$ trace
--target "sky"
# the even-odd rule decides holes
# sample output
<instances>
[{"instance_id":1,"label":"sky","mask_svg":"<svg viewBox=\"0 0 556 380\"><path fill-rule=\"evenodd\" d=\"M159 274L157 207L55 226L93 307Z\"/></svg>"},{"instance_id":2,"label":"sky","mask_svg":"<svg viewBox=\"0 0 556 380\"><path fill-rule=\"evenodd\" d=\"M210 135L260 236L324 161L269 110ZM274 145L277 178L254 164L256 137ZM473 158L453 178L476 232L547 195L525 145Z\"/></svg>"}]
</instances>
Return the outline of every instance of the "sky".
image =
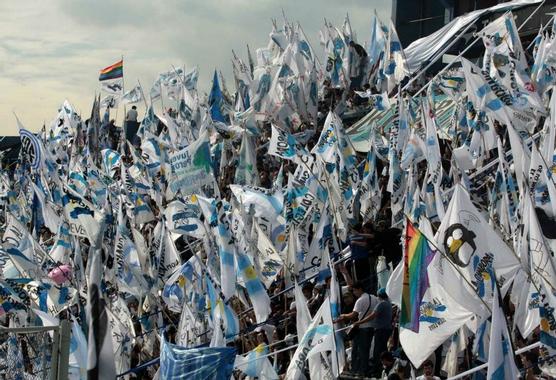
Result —
<instances>
[{"instance_id":1,"label":"sky","mask_svg":"<svg viewBox=\"0 0 556 380\"><path fill-rule=\"evenodd\" d=\"M214 69L221 70L229 88L233 87L231 65L232 49L242 58L246 58L246 43L252 50L267 45L273 18L282 26L282 9L289 21L299 21L313 46L323 61L322 50L319 46L319 33L325 18L340 27L347 12L358 42L362 44L368 39L371 16L375 10L385 23L391 16L391 0L182 0L147 1L131 0L26 0L22 1L2 0L0 4L0 135L18 135L14 114L15 112L27 129L38 131L44 123L48 126L57 113L58 108L66 98L85 119L89 117L94 95L100 89L98 80L99 70L114 63L124 56L124 77L127 89L140 82L147 93L160 72L169 71L172 67L199 68L199 92L208 92ZM123 111L119 111L118 121L123 117Z\"/></svg>"}]
</instances>

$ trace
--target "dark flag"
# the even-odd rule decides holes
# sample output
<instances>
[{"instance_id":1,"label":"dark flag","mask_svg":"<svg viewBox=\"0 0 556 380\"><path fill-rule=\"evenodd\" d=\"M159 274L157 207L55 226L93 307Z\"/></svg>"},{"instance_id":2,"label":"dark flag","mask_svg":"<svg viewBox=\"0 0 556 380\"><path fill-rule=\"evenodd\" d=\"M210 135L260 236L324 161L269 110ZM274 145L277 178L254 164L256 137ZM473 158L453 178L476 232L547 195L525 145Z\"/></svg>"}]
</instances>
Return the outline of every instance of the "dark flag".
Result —
<instances>
[{"instance_id":1,"label":"dark flag","mask_svg":"<svg viewBox=\"0 0 556 380\"><path fill-rule=\"evenodd\" d=\"M106 304L103 297L101 289L101 278L102 274L101 261L101 250L91 248L91 268L89 273L87 314L88 316L88 357L87 376L88 380L95 380L116 379L116 372L111 329L106 309Z\"/></svg>"}]
</instances>

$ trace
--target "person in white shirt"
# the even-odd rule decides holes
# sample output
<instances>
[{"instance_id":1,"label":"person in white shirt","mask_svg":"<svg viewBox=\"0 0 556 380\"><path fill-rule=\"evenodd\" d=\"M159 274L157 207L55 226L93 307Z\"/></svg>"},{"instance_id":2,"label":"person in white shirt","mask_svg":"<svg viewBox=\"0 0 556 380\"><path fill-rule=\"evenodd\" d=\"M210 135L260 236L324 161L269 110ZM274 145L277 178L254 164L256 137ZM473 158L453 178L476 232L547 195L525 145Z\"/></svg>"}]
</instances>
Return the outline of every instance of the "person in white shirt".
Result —
<instances>
[{"instance_id":1,"label":"person in white shirt","mask_svg":"<svg viewBox=\"0 0 556 380\"><path fill-rule=\"evenodd\" d=\"M126 113L126 119L124 127L125 127L125 134L126 138L130 143L134 144L140 144L139 137L138 139L137 132L139 127L137 107L135 105Z\"/></svg>"},{"instance_id":2,"label":"person in white shirt","mask_svg":"<svg viewBox=\"0 0 556 380\"><path fill-rule=\"evenodd\" d=\"M440 380L439 376L434 376L434 367L432 361L429 359L424 362L422 366L423 368L423 375L417 377L417 380Z\"/></svg>"},{"instance_id":3,"label":"person in white shirt","mask_svg":"<svg viewBox=\"0 0 556 380\"><path fill-rule=\"evenodd\" d=\"M373 336L373 331L372 324L370 321L359 324L354 336L352 344L352 371L355 375L366 376L369 371L369 358L371 344ZM352 312L348 314L343 314L334 322L361 320L373 311L378 303L376 296L365 293L362 282L356 282L351 286L352 292L357 299Z\"/></svg>"}]
</instances>

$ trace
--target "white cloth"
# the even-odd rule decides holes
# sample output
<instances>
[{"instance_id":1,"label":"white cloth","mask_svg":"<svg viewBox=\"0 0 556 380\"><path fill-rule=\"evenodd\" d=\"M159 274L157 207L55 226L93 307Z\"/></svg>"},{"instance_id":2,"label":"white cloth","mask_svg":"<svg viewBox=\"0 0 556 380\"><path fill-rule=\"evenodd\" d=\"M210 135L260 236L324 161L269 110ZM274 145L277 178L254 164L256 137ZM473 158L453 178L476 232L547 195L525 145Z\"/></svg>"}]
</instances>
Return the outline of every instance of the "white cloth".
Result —
<instances>
[{"instance_id":1,"label":"white cloth","mask_svg":"<svg viewBox=\"0 0 556 380\"><path fill-rule=\"evenodd\" d=\"M358 321L369 315L375 308L378 303L378 299L375 296L364 293L356 300L353 311L356 311L358 314ZM372 321L368 321L360 325L360 328L368 328L372 327Z\"/></svg>"},{"instance_id":2,"label":"white cloth","mask_svg":"<svg viewBox=\"0 0 556 380\"><path fill-rule=\"evenodd\" d=\"M477 10L458 17L453 20L437 31L427 36L416 40L404 49L407 64L408 68L411 73L418 71L422 64L432 58L457 35L460 31L483 15L490 12L500 12L513 9L518 7L537 4L542 0L516 0L511 2L499 4L489 8Z\"/></svg>"}]
</instances>

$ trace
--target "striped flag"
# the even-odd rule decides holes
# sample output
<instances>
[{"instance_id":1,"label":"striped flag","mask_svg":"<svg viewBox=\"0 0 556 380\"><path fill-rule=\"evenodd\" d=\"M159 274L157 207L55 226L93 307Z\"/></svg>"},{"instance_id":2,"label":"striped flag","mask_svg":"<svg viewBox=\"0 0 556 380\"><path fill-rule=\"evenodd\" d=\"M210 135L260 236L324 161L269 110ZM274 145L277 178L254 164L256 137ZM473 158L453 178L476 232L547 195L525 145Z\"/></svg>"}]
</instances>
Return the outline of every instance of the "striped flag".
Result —
<instances>
[{"instance_id":1,"label":"striped flag","mask_svg":"<svg viewBox=\"0 0 556 380\"><path fill-rule=\"evenodd\" d=\"M435 253L430 247L425 236L416 228L412 225L411 221L407 220L406 225L406 241L404 253L404 264L400 325L415 332L419 332L419 319L421 302L426 291L429 286L429 280L427 272L427 267Z\"/></svg>"},{"instance_id":2,"label":"striped flag","mask_svg":"<svg viewBox=\"0 0 556 380\"><path fill-rule=\"evenodd\" d=\"M31 168L35 171L39 170L44 163L44 160L42 144L39 138L35 134L24 128L16 114L16 121L18 126L21 142L21 151L25 159Z\"/></svg>"},{"instance_id":3,"label":"striped flag","mask_svg":"<svg viewBox=\"0 0 556 380\"><path fill-rule=\"evenodd\" d=\"M122 78L123 76L123 60L121 60L101 70L100 71L99 81L111 80L113 79Z\"/></svg>"},{"instance_id":4,"label":"striped flag","mask_svg":"<svg viewBox=\"0 0 556 380\"><path fill-rule=\"evenodd\" d=\"M261 323L266 321L271 311L270 300L269 296L248 256L241 252L237 252L236 261L239 274L245 285L247 292L252 303L257 323Z\"/></svg>"},{"instance_id":5,"label":"striped flag","mask_svg":"<svg viewBox=\"0 0 556 380\"><path fill-rule=\"evenodd\" d=\"M267 357L268 353L268 346L261 344L245 355L237 355L235 361L235 368L240 370L249 377L258 377L262 379L274 380L279 378Z\"/></svg>"}]
</instances>

